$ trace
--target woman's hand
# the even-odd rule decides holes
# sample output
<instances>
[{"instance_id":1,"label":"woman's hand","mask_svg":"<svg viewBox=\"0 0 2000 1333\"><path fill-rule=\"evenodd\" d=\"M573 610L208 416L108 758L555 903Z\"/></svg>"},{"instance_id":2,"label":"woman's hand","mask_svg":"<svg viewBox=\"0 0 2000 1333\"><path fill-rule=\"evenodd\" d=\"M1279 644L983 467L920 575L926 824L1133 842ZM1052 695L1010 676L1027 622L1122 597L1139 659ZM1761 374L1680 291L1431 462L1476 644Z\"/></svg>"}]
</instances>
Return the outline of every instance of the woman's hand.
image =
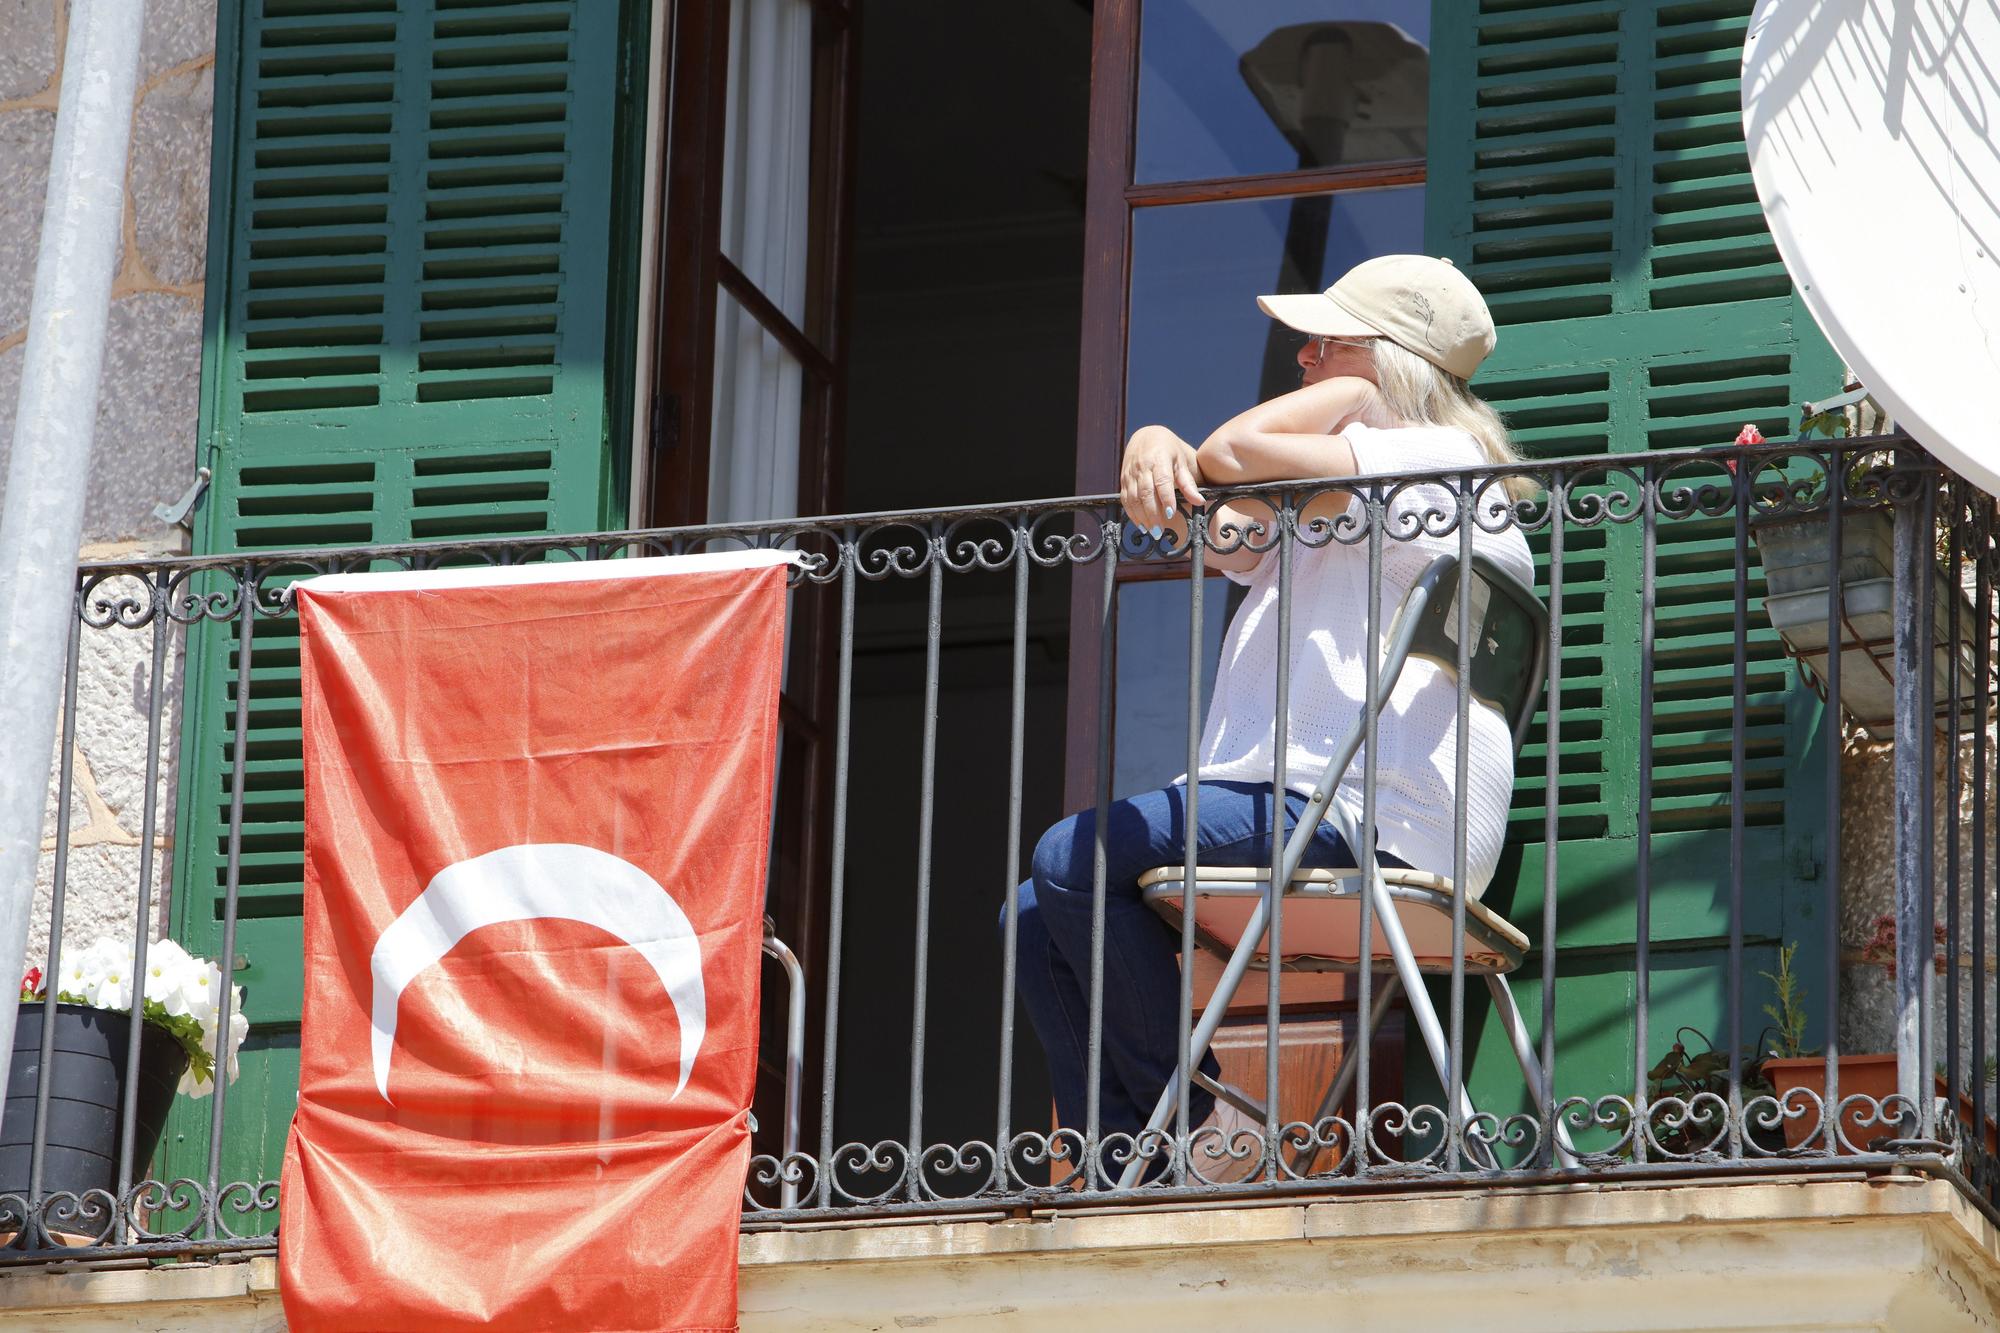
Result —
<instances>
[{"instance_id":1,"label":"woman's hand","mask_svg":"<svg viewBox=\"0 0 2000 1333\"><path fill-rule=\"evenodd\" d=\"M1162 529L1180 512L1179 499L1191 506L1207 503L1199 488L1202 476L1196 450L1167 427L1149 424L1133 434L1124 451L1119 490L1127 520L1147 530Z\"/></svg>"}]
</instances>

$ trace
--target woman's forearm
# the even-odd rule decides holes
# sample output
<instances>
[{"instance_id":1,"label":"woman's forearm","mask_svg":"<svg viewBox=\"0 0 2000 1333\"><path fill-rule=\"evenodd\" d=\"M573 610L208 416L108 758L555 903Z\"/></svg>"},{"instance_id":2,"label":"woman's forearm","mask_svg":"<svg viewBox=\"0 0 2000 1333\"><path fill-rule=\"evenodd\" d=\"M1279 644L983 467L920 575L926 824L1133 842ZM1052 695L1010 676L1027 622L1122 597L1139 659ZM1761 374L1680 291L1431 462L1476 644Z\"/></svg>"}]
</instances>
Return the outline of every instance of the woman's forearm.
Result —
<instances>
[{"instance_id":1,"label":"woman's forearm","mask_svg":"<svg viewBox=\"0 0 2000 1333\"><path fill-rule=\"evenodd\" d=\"M1216 428L1197 450L1202 473L1211 484L1230 485L1354 474L1355 466L1352 450L1345 439L1333 433L1362 409L1376 391L1370 382L1350 376L1316 383L1253 406Z\"/></svg>"},{"instance_id":2,"label":"woman's forearm","mask_svg":"<svg viewBox=\"0 0 2000 1333\"><path fill-rule=\"evenodd\" d=\"M1343 435L1263 432L1252 431L1229 433L1219 431L1202 444L1197 453L1203 478L1212 485L1240 485L1274 481L1354 475L1357 469L1351 446Z\"/></svg>"}]
</instances>

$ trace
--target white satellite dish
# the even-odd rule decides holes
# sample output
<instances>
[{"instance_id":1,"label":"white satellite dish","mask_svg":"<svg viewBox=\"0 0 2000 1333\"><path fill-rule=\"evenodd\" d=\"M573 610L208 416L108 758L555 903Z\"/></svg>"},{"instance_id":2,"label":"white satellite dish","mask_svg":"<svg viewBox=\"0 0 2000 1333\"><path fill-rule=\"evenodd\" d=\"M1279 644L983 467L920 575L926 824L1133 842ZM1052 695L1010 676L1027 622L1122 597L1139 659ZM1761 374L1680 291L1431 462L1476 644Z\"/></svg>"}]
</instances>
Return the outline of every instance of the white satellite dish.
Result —
<instances>
[{"instance_id":1,"label":"white satellite dish","mask_svg":"<svg viewBox=\"0 0 2000 1333\"><path fill-rule=\"evenodd\" d=\"M1757 0L1745 44L1742 85L1744 125L1752 173L1771 233L1804 303L1855 374L1901 427L1948 465L1992 494L2000 493L2000 236L2000 11L1990 2L1940 4L1934 0Z\"/></svg>"}]
</instances>

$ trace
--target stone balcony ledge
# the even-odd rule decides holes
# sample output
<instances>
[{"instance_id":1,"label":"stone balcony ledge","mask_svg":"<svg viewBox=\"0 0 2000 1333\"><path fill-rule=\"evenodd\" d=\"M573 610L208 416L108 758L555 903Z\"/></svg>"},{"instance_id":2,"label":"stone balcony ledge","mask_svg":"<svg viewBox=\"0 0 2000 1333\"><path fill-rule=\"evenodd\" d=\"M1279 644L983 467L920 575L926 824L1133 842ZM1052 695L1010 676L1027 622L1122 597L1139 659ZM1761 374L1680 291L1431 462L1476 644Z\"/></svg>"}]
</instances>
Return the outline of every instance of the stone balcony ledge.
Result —
<instances>
[{"instance_id":1,"label":"stone balcony ledge","mask_svg":"<svg viewBox=\"0 0 2000 1333\"><path fill-rule=\"evenodd\" d=\"M1587 1185L1038 1215L1020 1219L851 1222L746 1234L740 1243L743 1330L975 1329L980 1330L1304 1328L1538 1330L1881 1330L1899 1333L2000 1328L2000 1230L1949 1183L1915 1177L1772 1179L1713 1185ZM197 1329L264 1333L284 1328L274 1260L122 1271L18 1271L0 1278L0 1325L61 1331Z\"/></svg>"}]
</instances>

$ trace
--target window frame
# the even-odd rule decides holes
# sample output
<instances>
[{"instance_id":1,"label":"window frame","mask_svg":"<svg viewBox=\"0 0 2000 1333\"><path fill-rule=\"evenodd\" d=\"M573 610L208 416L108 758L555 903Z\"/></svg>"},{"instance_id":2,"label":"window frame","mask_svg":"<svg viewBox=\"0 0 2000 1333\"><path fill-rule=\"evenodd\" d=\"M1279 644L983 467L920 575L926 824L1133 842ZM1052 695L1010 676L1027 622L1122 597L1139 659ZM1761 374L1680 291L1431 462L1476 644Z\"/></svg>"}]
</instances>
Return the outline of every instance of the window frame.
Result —
<instances>
[{"instance_id":1,"label":"window frame","mask_svg":"<svg viewBox=\"0 0 2000 1333\"><path fill-rule=\"evenodd\" d=\"M1120 457L1129 427L1126 411L1133 217L1137 209L1319 195L1427 183L1428 158L1411 158L1283 172L1163 182L1135 183L1138 94L1143 0L1095 0L1086 187L1085 252L1075 483L1077 495L1095 495L1116 491ZM1093 807L1099 798L1098 729L1113 722L1100 711L1111 694L1106 687L1107 655L1115 652L1115 599L1107 606L1100 580L1079 579L1072 596L1064 806L1074 811ZM1187 578L1185 567L1120 566L1115 582Z\"/></svg>"},{"instance_id":2,"label":"window frame","mask_svg":"<svg viewBox=\"0 0 2000 1333\"><path fill-rule=\"evenodd\" d=\"M806 385L801 408L799 514L816 515L837 510L842 436L859 30L856 0L809 0L814 10L807 296L803 323L795 323L721 250L721 229L731 0L670 0L664 127L659 137L653 205L661 219L656 252L652 384L641 450L647 462L637 517L642 527L688 526L706 523L712 439L717 301L724 292L801 363Z\"/></svg>"},{"instance_id":3,"label":"window frame","mask_svg":"<svg viewBox=\"0 0 2000 1333\"><path fill-rule=\"evenodd\" d=\"M669 25L650 202L658 219L652 273L651 389L637 433L643 466L634 487L634 518L641 527L699 526L708 522L718 303L724 293L801 363L804 383L800 414L798 515L816 516L840 509L859 58L858 0L810 0L813 10L807 289L803 321L795 324L721 249L731 0L663 0ZM789 633L790 683L780 700L780 732L790 775L782 774L766 909L777 935L797 954L808 976L805 1103L817 1101L825 999L832 844L833 722L837 709L838 589L805 584L794 592ZM783 1119L783 1042L760 1041L756 1101L765 1135L756 1150L776 1152ZM774 1001L763 1006L767 1036L786 1008ZM767 965L767 983L782 976Z\"/></svg>"}]
</instances>

